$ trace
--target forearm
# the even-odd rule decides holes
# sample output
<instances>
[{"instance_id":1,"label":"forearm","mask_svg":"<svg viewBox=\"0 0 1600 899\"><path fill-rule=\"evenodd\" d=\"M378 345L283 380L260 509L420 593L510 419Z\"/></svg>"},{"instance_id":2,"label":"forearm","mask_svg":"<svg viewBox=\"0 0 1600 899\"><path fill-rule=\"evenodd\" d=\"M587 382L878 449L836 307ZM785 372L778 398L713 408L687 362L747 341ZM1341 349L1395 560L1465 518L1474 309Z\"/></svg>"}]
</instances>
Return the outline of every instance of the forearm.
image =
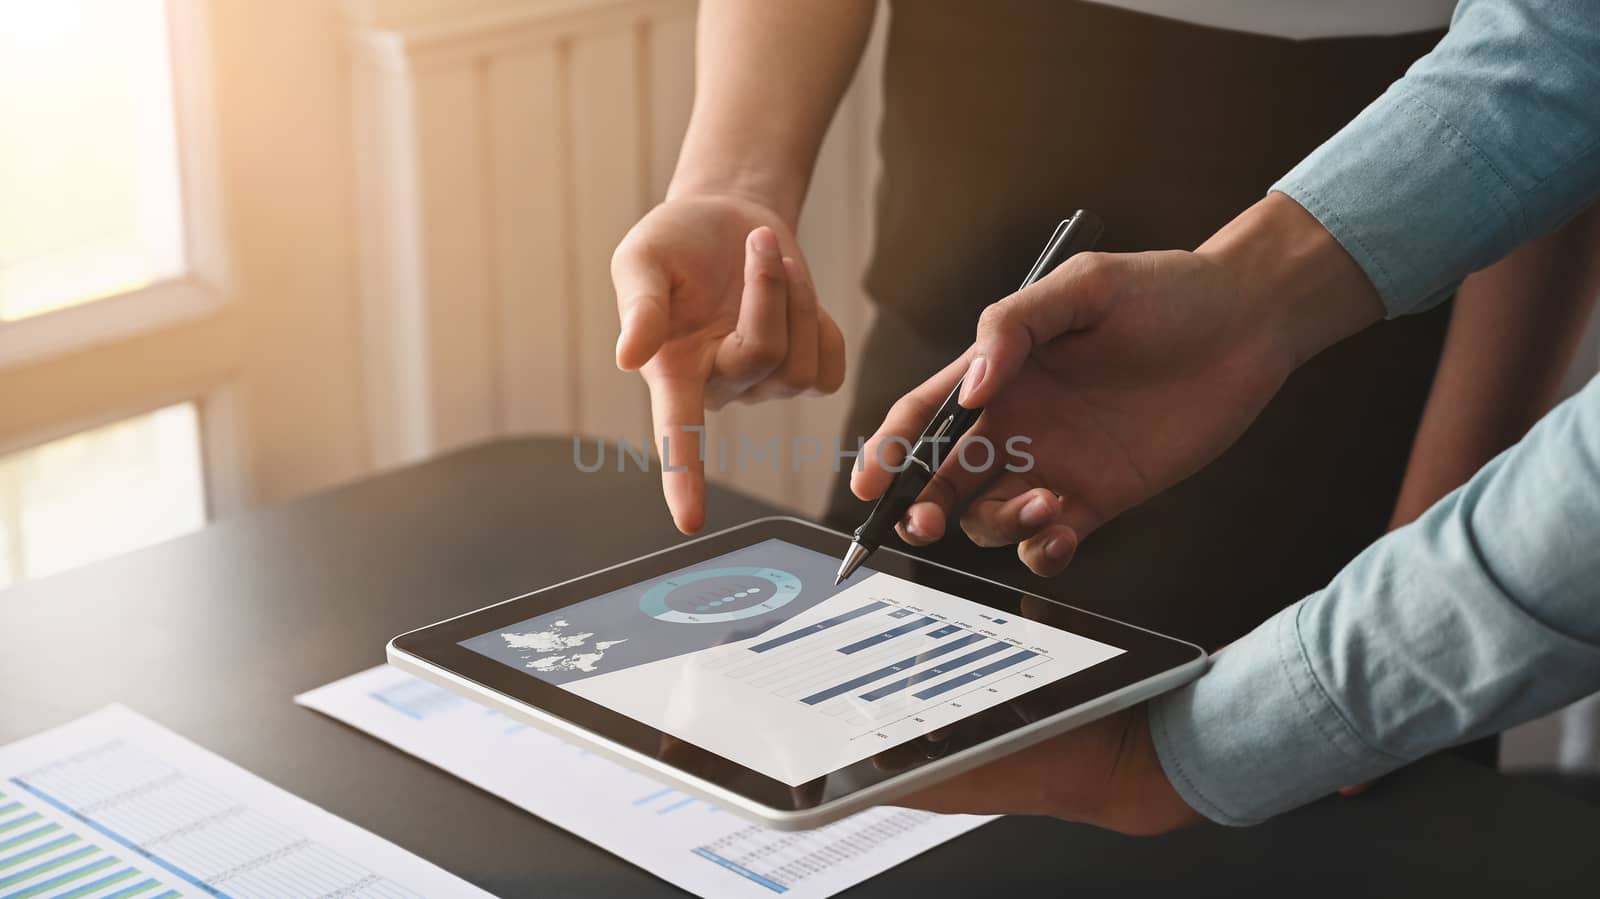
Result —
<instances>
[{"instance_id":1,"label":"forearm","mask_svg":"<svg viewBox=\"0 0 1600 899\"><path fill-rule=\"evenodd\" d=\"M1523 247L1499 263L1469 278L1457 293L1445 347L1413 448L1391 525L1407 524L1521 437L1556 402L1562 381L1600 291L1600 208L1592 208L1555 233Z\"/></svg>"},{"instance_id":2,"label":"forearm","mask_svg":"<svg viewBox=\"0 0 1600 899\"><path fill-rule=\"evenodd\" d=\"M1490 733L1562 706L1600 687L1600 525L1600 383L1599 379L1539 423L1521 443L1495 460L1414 523L1381 539L1342 571L1326 589L1289 608L1217 655L1212 669L1195 683L1154 702L1150 729L1165 772L1188 803L1216 821L1238 824L1255 822L1457 742Z\"/></svg>"},{"instance_id":3,"label":"forearm","mask_svg":"<svg viewBox=\"0 0 1600 899\"><path fill-rule=\"evenodd\" d=\"M839 101L857 66L870 31L876 4L867 0L809 0L799 3L758 0L700 0L697 36L695 102L669 195L706 191L734 193L757 199L793 223L798 215L821 142Z\"/></svg>"},{"instance_id":4,"label":"forearm","mask_svg":"<svg viewBox=\"0 0 1600 899\"><path fill-rule=\"evenodd\" d=\"M1259 317L1280 340L1276 351L1297 365L1378 317L1425 309L1445 296L1470 272L1490 265L1526 241L1556 229L1600 196L1600 90L1600 21L1590 0L1462 0L1446 39L1358 117L1282 179L1267 196L1198 249L1234 274L1242 313Z\"/></svg>"},{"instance_id":5,"label":"forearm","mask_svg":"<svg viewBox=\"0 0 1600 899\"><path fill-rule=\"evenodd\" d=\"M1461 0L1448 34L1441 43L1354 120L1275 185L1311 212L1346 248L1374 284L1390 316L1416 311L1438 303L1470 272L1484 268L1527 241L1551 231L1589 205L1600 190L1600 90L1600 19L1591 0Z\"/></svg>"},{"instance_id":6,"label":"forearm","mask_svg":"<svg viewBox=\"0 0 1600 899\"><path fill-rule=\"evenodd\" d=\"M1294 200L1274 192L1251 206L1200 246L1195 252L1216 262L1231 275L1238 296L1237 315L1262 322L1270 344L1267 351L1281 354L1288 371L1294 369L1325 348L1381 319L1384 309L1370 279L1328 230Z\"/></svg>"}]
</instances>

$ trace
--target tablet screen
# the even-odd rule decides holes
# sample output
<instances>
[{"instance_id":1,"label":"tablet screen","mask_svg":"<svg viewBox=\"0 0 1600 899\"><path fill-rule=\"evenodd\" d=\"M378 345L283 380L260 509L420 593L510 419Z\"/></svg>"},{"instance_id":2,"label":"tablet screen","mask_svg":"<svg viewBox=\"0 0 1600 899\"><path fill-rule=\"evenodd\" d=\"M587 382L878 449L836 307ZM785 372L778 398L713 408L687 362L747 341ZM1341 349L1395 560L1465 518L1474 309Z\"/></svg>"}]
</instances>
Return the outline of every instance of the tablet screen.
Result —
<instances>
[{"instance_id":1,"label":"tablet screen","mask_svg":"<svg viewBox=\"0 0 1600 899\"><path fill-rule=\"evenodd\" d=\"M840 586L832 584L838 560L777 538L768 540L463 641L461 646L795 787L1122 654L1121 648L986 606L864 566Z\"/></svg>"}]
</instances>

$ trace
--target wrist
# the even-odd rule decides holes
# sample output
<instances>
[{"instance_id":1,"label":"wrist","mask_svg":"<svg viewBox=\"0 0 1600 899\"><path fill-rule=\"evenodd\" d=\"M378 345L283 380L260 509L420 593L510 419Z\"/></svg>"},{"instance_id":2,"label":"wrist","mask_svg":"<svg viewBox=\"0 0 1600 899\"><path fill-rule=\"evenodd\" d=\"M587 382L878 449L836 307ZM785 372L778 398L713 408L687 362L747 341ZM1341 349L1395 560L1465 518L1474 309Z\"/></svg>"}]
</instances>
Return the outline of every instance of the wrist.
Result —
<instances>
[{"instance_id":1,"label":"wrist","mask_svg":"<svg viewBox=\"0 0 1600 899\"><path fill-rule=\"evenodd\" d=\"M776 214L793 229L797 226L799 214L808 185L808 179L801 174L807 168L774 162L778 154L770 154L759 160L743 159L729 154L696 152L690 141L686 140L682 156L667 190L667 200L693 196L717 196L734 197L763 206Z\"/></svg>"},{"instance_id":2,"label":"wrist","mask_svg":"<svg viewBox=\"0 0 1600 899\"><path fill-rule=\"evenodd\" d=\"M1197 249L1197 254L1211 259L1230 272L1247 308L1267 325L1295 368L1322 350L1381 319L1385 311L1375 288L1360 267L1320 222L1294 200L1280 193L1272 193L1235 218Z\"/></svg>"},{"instance_id":3,"label":"wrist","mask_svg":"<svg viewBox=\"0 0 1600 899\"><path fill-rule=\"evenodd\" d=\"M1191 826L1206 819L1192 808L1172 785L1160 761L1149 726L1148 704L1140 704L1122 715L1125 721L1119 763L1109 785L1107 819L1115 830L1128 835L1156 835Z\"/></svg>"}]
</instances>

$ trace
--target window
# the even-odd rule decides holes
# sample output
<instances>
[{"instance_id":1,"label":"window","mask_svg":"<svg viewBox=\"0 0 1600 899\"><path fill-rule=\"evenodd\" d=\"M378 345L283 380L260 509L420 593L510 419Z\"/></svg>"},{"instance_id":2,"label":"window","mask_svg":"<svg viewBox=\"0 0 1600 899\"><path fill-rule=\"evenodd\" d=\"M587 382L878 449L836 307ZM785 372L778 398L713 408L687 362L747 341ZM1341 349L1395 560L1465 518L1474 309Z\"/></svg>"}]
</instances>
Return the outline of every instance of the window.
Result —
<instances>
[{"instance_id":1,"label":"window","mask_svg":"<svg viewBox=\"0 0 1600 899\"><path fill-rule=\"evenodd\" d=\"M204 525L205 509L197 409L190 402L79 433L0 458L0 588L24 578L39 577L186 533Z\"/></svg>"},{"instance_id":2,"label":"window","mask_svg":"<svg viewBox=\"0 0 1600 899\"><path fill-rule=\"evenodd\" d=\"M207 512L199 405L225 386L188 373L206 338L164 353L143 355L136 371L112 360L128 340L150 336L219 307L191 270L203 255L194 251L193 225L215 226L205 209L197 219L184 191L197 156L193 124L206 114L192 87L198 63L189 61L190 80L179 83L198 27L191 4L169 0L0 0L0 248L0 398L0 446L26 448L0 457L0 588L156 542L201 527ZM167 404L184 395L200 397L195 403ZM158 410L126 418L131 407ZM92 344L107 354L80 352Z\"/></svg>"},{"instance_id":3,"label":"window","mask_svg":"<svg viewBox=\"0 0 1600 899\"><path fill-rule=\"evenodd\" d=\"M5 120L0 133L0 275L0 322L17 320L143 287L179 275L185 264L171 62L163 0L0 0L0 106Z\"/></svg>"},{"instance_id":4,"label":"window","mask_svg":"<svg viewBox=\"0 0 1600 899\"><path fill-rule=\"evenodd\" d=\"M355 304L345 302L356 273L342 252L344 197L338 180L349 160L347 130L339 128L346 72L338 20L330 4L197 0L0 0L0 586L170 537L259 501L290 496L366 470L363 412L356 383L363 361ZM295 134L294 154L261 153L263 136ZM319 336L316 353L299 353L306 332ZM307 385L331 385L322 395L306 401ZM224 204L245 227L225 228ZM320 437L309 451L303 431L310 426ZM225 97L238 116L218 115Z\"/></svg>"}]
</instances>

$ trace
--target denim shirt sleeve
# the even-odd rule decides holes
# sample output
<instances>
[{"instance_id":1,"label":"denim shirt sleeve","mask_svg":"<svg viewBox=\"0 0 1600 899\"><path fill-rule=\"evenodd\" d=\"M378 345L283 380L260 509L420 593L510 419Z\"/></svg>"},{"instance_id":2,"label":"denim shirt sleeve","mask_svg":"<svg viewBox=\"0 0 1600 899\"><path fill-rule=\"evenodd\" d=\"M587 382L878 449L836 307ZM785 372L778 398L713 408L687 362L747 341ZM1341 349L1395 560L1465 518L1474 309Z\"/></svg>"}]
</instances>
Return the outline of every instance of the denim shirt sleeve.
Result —
<instances>
[{"instance_id":1,"label":"denim shirt sleeve","mask_svg":"<svg viewBox=\"0 0 1600 899\"><path fill-rule=\"evenodd\" d=\"M1300 203L1334 235L1373 282L1390 316L1420 311L1446 298L1465 275L1493 263L1523 242L1551 231L1588 206L1600 190L1600 11L1593 0L1461 0L1443 41L1361 114L1272 187Z\"/></svg>"},{"instance_id":2,"label":"denim shirt sleeve","mask_svg":"<svg viewBox=\"0 0 1600 899\"><path fill-rule=\"evenodd\" d=\"M1371 545L1322 590L1292 606L1217 654L1210 670L1197 681L1152 703L1148 720L1163 768L1179 793L1198 811L1221 824L1251 824L1445 747L1551 711L1600 688L1600 382L1599 378L1537 425L1522 442L1500 456L1416 521Z\"/></svg>"}]
</instances>

